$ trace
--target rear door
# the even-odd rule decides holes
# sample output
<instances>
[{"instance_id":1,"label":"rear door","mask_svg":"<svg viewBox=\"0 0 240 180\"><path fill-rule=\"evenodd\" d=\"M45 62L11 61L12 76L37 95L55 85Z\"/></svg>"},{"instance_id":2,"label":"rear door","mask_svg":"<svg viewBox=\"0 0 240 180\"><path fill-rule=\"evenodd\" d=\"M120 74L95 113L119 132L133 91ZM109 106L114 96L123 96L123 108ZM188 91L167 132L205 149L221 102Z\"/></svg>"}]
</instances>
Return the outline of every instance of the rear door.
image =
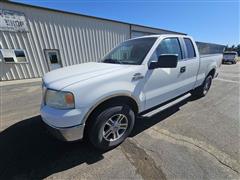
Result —
<instances>
[{"instance_id":1,"label":"rear door","mask_svg":"<svg viewBox=\"0 0 240 180\"><path fill-rule=\"evenodd\" d=\"M180 38L184 51L184 53L182 63L182 67L186 68L185 69L185 70L181 75L183 80L182 82L184 86L184 90L185 92L189 91L193 89L196 82L198 72L200 63L199 60L199 56L196 51L195 49L197 48L195 44L193 43L192 39L191 39L187 37L183 37L185 38Z\"/></svg>"}]
</instances>

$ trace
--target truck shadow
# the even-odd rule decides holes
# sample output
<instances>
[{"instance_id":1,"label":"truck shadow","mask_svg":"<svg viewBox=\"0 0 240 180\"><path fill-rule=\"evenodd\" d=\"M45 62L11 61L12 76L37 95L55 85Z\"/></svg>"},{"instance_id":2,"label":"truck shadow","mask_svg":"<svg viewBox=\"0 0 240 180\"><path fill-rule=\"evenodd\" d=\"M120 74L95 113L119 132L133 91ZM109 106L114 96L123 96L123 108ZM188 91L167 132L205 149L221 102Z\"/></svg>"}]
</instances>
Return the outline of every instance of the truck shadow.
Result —
<instances>
[{"instance_id":1,"label":"truck shadow","mask_svg":"<svg viewBox=\"0 0 240 180\"><path fill-rule=\"evenodd\" d=\"M73 167L83 163L91 164L103 159L102 153L92 148L86 143L82 142L78 142L66 144L66 143L56 140L47 134L46 130L40 116L36 116L29 119L20 122L13 125L0 133L0 179L42 179L54 173L62 171Z\"/></svg>"},{"instance_id":2,"label":"truck shadow","mask_svg":"<svg viewBox=\"0 0 240 180\"><path fill-rule=\"evenodd\" d=\"M156 113L149 117L144 117L142 116L138 117L136 121L135 122L134 128L131 134L130 133L130 137L133 137L147 129L150 128L156 124L164 120L174 114L181 109L179 108L184 105L190 101L196 100L196 99L190 96L182 101L164 110Z\"/></svg>"},{"instance_id":3,"label":"truck shadow","mask_svg":"<svg viewBox=\"0 0 240 180\"><path fill-rule=\"evenodd\" d=\"M104 158L103 153L95 149L85 142L65 143L56 140L47 134L40 116L36 116L29 119L23 120L11 126L0 133L0 179L42 179L52 174L63 171L81 164L85 163L90 165L99 161ZM131 136L131 138L170 116L179 110L179 107L190 101L187 99L149 118L140 117L136 121L136 125Z\"/></svg>"}]
</instances>

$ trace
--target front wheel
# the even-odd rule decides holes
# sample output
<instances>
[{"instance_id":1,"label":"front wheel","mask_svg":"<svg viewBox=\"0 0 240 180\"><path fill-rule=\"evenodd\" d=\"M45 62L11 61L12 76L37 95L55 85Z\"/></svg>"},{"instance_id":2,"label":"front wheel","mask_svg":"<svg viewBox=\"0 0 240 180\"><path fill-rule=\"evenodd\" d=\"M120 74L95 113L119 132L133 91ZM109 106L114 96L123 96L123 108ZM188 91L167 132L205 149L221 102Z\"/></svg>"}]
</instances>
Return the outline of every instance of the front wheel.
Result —
<instances>
[{"instance_id":1,"label":"front wheel","mask_svg":"<svg viewBox=\"0 0 240 180\"><path fill-rule=\"evenodd\" d=\"M92 120L93 120L90 129L89 127L88 135L89 139L93 146L94 146L99 149L104 150L108 150L113 148L117 146L123 142L128 136L131 132L133 128L135 120L135 115L132 109L127 105L120 105L116 106L107 108L94 116Z\"/></svg>"},{"instance_id":2,"label":"front wheel","mask_svg":"<svg viewBox=\"0 0 240 180\"><path fill-rule=\"evenodd\" d=\"M192 96L193 96L198 98L206 96L211 86L212 82L212 75L208 75L201 86L198 87L191 91L193 92L191 92Z\"/></svg>"}]
</instances>

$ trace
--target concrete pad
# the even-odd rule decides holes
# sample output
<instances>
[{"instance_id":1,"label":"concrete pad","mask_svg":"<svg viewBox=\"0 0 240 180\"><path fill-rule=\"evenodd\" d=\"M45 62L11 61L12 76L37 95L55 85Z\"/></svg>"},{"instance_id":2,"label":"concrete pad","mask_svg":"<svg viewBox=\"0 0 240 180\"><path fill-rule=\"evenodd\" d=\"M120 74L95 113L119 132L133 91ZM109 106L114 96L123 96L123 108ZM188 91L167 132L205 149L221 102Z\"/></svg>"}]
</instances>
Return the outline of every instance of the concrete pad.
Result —
<instances>
[{"instance_id":1,"label":"concrete pad","mask_svg":"<svg viewBox=\"0 0 240 180\"><path fill-rule=\"evenodd\" d=\"M47 134L43 124L39 115L39 110L41 98L41 81L28 83L9 84L1 87L1 93L0 100L1 104L0 121L0 179L120 179L239 179L240 136L239 107L239 87L240 63L233 65L222 65L219 76L214 82L209 93L206 97L196 100L188 97L174 105L166 106L167 109L159 108L160 112L156 111L148 116L137 118L134 130L128 139L121 145L115 149L107 152L101 152L95 149L85 142L65 143L58 141Z\"/></svg>"}]
</instances>

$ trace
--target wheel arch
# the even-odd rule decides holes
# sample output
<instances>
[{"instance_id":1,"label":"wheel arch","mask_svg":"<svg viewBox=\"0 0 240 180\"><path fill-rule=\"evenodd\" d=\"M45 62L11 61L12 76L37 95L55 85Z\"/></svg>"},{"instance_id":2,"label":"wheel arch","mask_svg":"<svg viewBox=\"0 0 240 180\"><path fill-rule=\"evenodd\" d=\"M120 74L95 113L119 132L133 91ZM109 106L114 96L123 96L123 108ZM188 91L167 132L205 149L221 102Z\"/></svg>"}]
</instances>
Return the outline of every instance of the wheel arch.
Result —
<instances>
[{"instance_id":1,"label":"wheel arch","mask_svg":"<svg viewBox=\"0 0 240 180\"><path fill-rule=\"evenodd\" d=\"M216 69L217 68L212 68L209 72L206 77L209 77L207 76L212 75L212 79L213 78L215 77Z\"/></svg>"},{"instance_id":2,"label":"wheel arch","mask_svg":"<svg viewBox=\"0 0 240 180\"><path fill-rule=\"evenodd\" d=\"M133 97L127 94L116 94L104 98L99 101L92 106L85 116L83 122L85 125L84 134L85 134L87 130L89 125L91 124L91 120L94 115L111 104L118 103L125 103L130 106L133 110L136 115L139 112L140 108L140 106L136 98Z\"/></svg>"}]
</instances>

